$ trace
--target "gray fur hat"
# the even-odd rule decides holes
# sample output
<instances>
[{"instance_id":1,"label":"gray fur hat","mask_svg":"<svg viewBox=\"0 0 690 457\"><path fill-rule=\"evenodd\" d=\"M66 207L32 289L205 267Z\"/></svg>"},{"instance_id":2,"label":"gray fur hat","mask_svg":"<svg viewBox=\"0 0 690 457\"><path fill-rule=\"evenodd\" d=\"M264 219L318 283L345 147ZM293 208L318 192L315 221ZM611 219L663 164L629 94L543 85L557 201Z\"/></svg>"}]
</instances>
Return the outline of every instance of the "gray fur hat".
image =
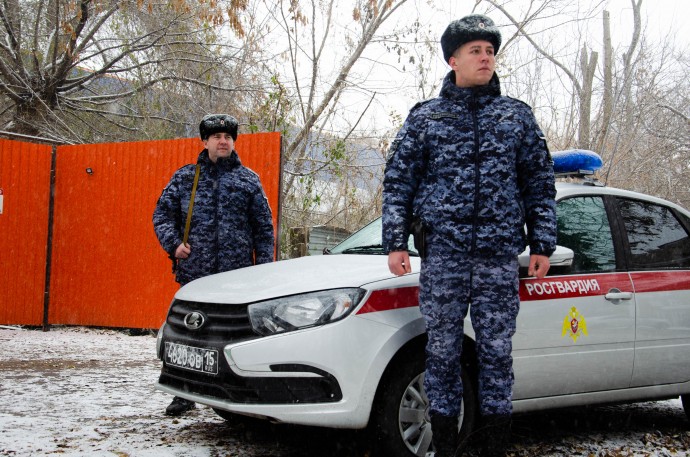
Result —
<instances>
[{"instance_id":1,"label":"gray fur hat","mask_svg":"<svg viewBox=\"0 0 690 457\"><path fill-rule=\"evenodd\" d=\"M493 44L494 48L494 53L498 53L502 40L500 32L491 19L483 15L473 14L454 21L450 23L444 32L440 41L444 56L445 61L448 62L453 53L462 45L468 42L478 40L486 40Z\"/></svg>"}]
</instances>

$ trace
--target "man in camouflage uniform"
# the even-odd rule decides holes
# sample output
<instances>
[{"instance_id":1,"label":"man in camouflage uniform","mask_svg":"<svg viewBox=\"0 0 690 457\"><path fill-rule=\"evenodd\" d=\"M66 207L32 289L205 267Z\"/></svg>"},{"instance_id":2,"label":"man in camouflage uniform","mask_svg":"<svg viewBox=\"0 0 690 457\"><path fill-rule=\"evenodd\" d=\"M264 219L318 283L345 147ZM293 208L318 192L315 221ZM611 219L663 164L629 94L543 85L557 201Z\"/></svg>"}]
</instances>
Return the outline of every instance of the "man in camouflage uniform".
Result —
<instances>
[{"instance_id":1,"label":"man in camouflage uniform","mask_svg":"<svg viewBox=\"0 0 690 457\"><path fill-rule=\"evenodd\" d=\"M196 160L200 170L187 244L182 242L196 170L196 165L189 164L176 171L168 184L163 190L153 214L154 230L161 245L172 259L177 282L182 286L200 277L253 265L271 262L274 258L274 233L271 210L258 176L252 171L242 165L234 147L238 132L238 122L230 115L218 114L204 117L200 124L200 135L205 147ZM166 410L166 414L177 416L194 407L194 403L176 396Z\"/></svg>"},{"instance_id":2,"label":"man in camouflage uniform","mask_svg":"<svg viewBox=\"0 0 690 457\"><path fill-rule=\"evenodd\" d=\"M509 438L513 376L511 351L519 305L517 256L529 245L531 251L529 274L542 279L550 267L548 257L554 250L556 238L555 189L552 164L543 135L528 105L500 94L499 80L495 72L495 55L501 44L501 34L488 17L471 15L450 23L441 39L443 53L452 70L445 78L439 97L416 105L411 111L392 145L385 173L383 201L383 237L391 272L400 275L411 272L407 249L410 224L414 216L421 219L426 231L426 245L420 273L420 309L425 319L427 332L425 389L429 399L433 442L437 457L454 456L457 451L458 421L463 393L460 358L464 334L463 321L469 311L476 337L480 423L490 437L482 442L481 456L504 455Z\"/></svg>"}]
</instances>

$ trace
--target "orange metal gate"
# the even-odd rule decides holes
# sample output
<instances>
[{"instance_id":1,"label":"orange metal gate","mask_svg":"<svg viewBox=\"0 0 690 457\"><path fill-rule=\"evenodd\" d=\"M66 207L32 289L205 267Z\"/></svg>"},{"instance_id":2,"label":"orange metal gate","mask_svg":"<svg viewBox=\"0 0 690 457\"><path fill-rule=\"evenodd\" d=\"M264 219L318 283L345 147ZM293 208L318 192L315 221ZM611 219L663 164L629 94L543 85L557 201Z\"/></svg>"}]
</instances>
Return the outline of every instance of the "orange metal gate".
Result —
<instances>
[{"instance_id":1,"label":"orange metal gate","mask_svg":"<svg viewBox=\"0 0 690 457\"><path fill-rule=\"evenodd\" d=\"M51 160L52 147L0 139L0 190L2 194L2 209L0 213L0 324L40 325L43 320L44 298L47 253Z\"/></svg>"}]
</instances>

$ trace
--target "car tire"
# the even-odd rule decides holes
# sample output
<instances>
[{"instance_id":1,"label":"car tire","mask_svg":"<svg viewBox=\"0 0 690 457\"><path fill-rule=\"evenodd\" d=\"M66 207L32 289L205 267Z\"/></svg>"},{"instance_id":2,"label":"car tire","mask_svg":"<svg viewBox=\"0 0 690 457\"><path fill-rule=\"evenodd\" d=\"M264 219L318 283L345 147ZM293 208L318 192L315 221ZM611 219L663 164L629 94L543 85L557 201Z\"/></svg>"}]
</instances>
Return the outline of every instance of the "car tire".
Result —
<instances>
[{"instance_id":1,"label":"car tire","mask_svg":"<svg viewBox=\"0 0 690 457\"><path fill-rule=\"evenodd\" d=\"M400 457L425 456L432 450L431 439L431 427L428 415L428 401L424 392L423 383L425 367L423 350L415 352L413 356L400 361L388 372L379 389L379 394L373 410L370 431L373 435L372 442L376 443L377 455L388 457ZM470 370L463 368L462 377L464 387L462 412L458 419L459 423L458 442L464 444L473 428L477 413L477 400Z\"/></svg>"},{"instance_id":2,"label":"car tire","mask_svg":"<svg viewBox=\"0 0 690 457\"><path fill-rule=\"evenodd\" d=\"M685 394L687 395L681 395L681 399L684 410L687 418L690 420L690 394Z\"/></svg>"}]
</instances>

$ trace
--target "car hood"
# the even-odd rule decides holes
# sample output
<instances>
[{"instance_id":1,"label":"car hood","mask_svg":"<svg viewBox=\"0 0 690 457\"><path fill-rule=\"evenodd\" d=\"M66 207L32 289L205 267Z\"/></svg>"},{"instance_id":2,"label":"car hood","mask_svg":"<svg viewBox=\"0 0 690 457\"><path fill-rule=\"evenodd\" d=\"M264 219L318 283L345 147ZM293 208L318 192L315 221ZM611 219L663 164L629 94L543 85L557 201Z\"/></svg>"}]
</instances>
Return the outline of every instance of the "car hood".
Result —
<instances>
[{"instance_id":1,"label":"car hood","mask_svg":"<svg viewBox=\"0 0 690 457\"><path fill-rule=\"evenodd\" d=\"M313 291L350 287L360 287L373 282L396 278L389 272L386 255L361 255L339 254L310 256L264 264L217 274L198 279L187 284L178 291L174 298L182 300L215 303L242 304ZM414 273L419 271L419 258L411 258Z\"/></svg>"}]
</instances>

